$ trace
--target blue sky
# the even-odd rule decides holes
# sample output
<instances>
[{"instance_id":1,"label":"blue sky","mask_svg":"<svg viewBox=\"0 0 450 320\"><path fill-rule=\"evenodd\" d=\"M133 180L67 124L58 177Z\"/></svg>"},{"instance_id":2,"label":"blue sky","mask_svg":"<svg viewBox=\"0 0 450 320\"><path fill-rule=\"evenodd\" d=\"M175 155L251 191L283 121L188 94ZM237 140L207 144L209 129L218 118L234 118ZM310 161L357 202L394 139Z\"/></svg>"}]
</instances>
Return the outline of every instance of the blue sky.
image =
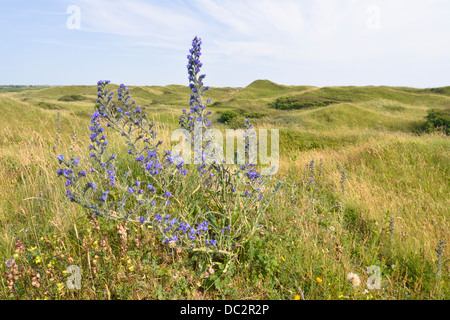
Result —
<instances>
[{"instance_id":1,"label":"blue sky","mask_svg":"<svg viewBox=\"0 0 450 320\"><path fill-rule=\"evenodd\" d=\"M192 38L197 35L203 39L203 62L207 85L239 87L245 86L257 79L268 79L280 84L325 86L342 85L385 85L419 87L450 86L450 0L246 0L167 0L163 1L143 0L0 0L0 84L92 85L101 79L132 85L148 85L187 84L186 58Z\"/></svg>"}]
</instances>

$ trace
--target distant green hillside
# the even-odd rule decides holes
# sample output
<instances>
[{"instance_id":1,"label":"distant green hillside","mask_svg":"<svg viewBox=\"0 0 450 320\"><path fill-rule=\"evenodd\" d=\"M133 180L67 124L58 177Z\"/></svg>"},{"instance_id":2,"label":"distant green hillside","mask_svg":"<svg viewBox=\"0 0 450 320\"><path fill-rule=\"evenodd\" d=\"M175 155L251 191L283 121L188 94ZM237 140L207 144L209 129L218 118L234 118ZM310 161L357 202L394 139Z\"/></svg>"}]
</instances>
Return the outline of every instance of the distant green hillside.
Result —
<instances>
[{"instance_id":1,"label":"distant green hillside","mask_svg":"<svg viewBox=\"0 0 450 320\"><path fill-rule=\"evenodd\" d=\"M429 91L432 89L415 89L414 92L400 88L380 86L382 87L374 87L371 86L367 87L326 87L308 92L308 95L324 98L335 99L351 102L364 102L381 99L395 101L402 103L413 105L423 105L432 104L436 106L446 107L450 107L448 96L445 94L446 90L442 90L443 94L437 93L439 90L437 89L433 92Z\"/></svg>"},{"instance_id":2,"label":"distant green hillside","mask_svg":"<svg viewBox=\"0 0 450 320\"><path fill-rule=\"evenodd\" d=\"M32 90L38 90L48 87L46 86L32 86L10 85L6 85L4 86L0 86L0 92L18 92Z\"/></svg>"},{"instance_id":3,"label":"distant green hillside","mask_svg":"<svg viewBox=\"0 0 450 320\"><path fill-rule=\"evenodd\" d=\"M338 87L327 87L319 88L311 86L290 86L280 85L267 80L257 80L243 88L211 88L207 95L218 105L228 105L247 104L256 105L271 102L277 98L293 96L305 96L323 99L338 100L344 102L364 102L380 99L389 100L412 105L431 104L443 107L450 107L448 98L450 94L450 87L421 89L402 87L373 86L363 87L346 86ZM167 86L150 86L130 87L132 96L143 101L148 104L166 104L170 105L188 102L189 87L179 85L169 85ZM0 86L0 92L18 92L20 96L25 97L43 98L51 100L57 100L65 96L80 95L92 98L96 97L96 85L90 86L33 87L19 86ZM118 85L111 85L111 89L117 89Z\"/></svg>"},{"instance_id":4,"label":"distant green hillside","mask_svg":"<svg viewBox=\"0 0 450 320\"><path fill-rule=\"evenodd\" d=\"M334 87L292 86L280 85L268 80L257 80L243 88L212 88L205 95L213 101L209 108L213 111L211 119L237 128L245 118L250 118L257 124L269 124L275 126L291 127L294 131L301 128L312 130L335 130L341 128L364 128L382 130L409 132L417 132L424 125L429 109L446 110L450 109L450 87L422 89L404 87L372 86L362 87L348 86ZM3 92L14 104L23 103L30 112L36 111L72 113L83 118L88 118L96 101L96 85L88 86L33 87L20 87L14 92ZM189 87L180 85L169 85L167 86L130 86L131 96L145 111L168 121L173 125L177 125L176 114L189 106ZM116 90L119 85L111 85L109 90ZM431 130L429 125L427 131Z\"/></svg>"}]
</instances>

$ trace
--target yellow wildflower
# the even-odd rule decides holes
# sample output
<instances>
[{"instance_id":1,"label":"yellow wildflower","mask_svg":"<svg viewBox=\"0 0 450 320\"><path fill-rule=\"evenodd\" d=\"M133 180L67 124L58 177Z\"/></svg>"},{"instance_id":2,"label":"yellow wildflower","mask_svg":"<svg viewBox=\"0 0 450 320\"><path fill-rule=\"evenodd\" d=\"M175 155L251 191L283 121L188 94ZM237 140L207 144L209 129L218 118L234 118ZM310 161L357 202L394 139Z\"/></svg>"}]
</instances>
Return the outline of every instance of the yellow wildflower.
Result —
<instances>
[{"instance_id":1,"label":"yellow wildflower","mask_svg":"<svg viewBox=\"0 0 450 320\"><path fill-rule=\"evenodd\" d=\"M320 284L323 280L321 278L317 277L316 280L316 282Z\"/></svg>"}]
</instances>

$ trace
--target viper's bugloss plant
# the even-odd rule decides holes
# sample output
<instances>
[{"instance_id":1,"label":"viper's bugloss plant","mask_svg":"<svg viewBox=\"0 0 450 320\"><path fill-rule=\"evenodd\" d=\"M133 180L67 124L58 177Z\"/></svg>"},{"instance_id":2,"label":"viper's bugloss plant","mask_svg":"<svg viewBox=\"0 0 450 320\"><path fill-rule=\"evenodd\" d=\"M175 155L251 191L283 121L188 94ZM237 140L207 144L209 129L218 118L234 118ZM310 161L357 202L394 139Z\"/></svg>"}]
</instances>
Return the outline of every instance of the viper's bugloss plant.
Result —
<instances>
[{"instance_id":1,"label":"viper's bugloss plant","mask_svg":"<svg viewBox=\"0 0 450 320\"><path fill-rule=\"evenodd\" d=\"M196 156L193 164L185 164L181 155L161 150L162 141L158 140L158 134L153 123L131 97L129 89L122 83L118 89L116 103L114 97L115 93L108 89L109 81L98 81L98 104L91 118L89 151L86 157L67 158L61 155L56 158L64 167L57 171L58 176L64 178L67 198L85 208L91 216L99 216L106 219L119 220L151 226L160 232L162 242L170 247L180 247L197 252L235 257L237 252L255 233L260 226L263 213L274 193L268 187L254 164L248 163L255 144L256 134L248 120L244 125L245 162L237 166L211 159L211 145L215 142L210 134L211 122L207 117L212 113L206 109L211 100L204 101L204 93L210 89L203 84L206 75L201 74L201 39L195 36L188 57L189 86L191 90L189 112L183 110L179 124L190 133ZM127 152L112 149L109 142L112 138L121 140ZM196 124L200 125L198 130L203 137L201 144L195 144Z\"/></svg>"}]
</instances>

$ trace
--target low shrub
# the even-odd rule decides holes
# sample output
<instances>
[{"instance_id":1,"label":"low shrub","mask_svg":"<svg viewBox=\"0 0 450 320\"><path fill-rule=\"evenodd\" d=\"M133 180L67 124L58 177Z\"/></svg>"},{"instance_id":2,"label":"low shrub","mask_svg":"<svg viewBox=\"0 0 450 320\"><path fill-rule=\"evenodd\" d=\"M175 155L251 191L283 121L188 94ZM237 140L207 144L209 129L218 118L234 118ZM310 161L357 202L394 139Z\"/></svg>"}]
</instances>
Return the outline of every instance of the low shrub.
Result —
<instances>
[{"instance_id":1,"label":"low shrub","mask_svg":"<svg viewBox=\"0 0 450 320\"><path fill-rule=\"evenodd\" d=\"M70 102L86 100L85 99L82 95L72 94L74 95L66 95L59 98L58 101L66 102Z\"/></svg>"},{"instance_id":2,"label":"low shrub","mask_svg":"<svg viewBox=\"0 0 450 320\"><path fill-rule=\"evenodd\" d=\"M315 107L323 107L340 102L333 99L318 97L306 96L301 96L294 96L282 97L278 98L273 102L269 105L272 107L279 110L294 110Z\"/></svg>"},{"instance_id":3,"label":"low shrub","mask_svg":"<svg viewBox=\"0 0 450 320\"><path fill-rule=\"evenodd\" d=\"M425 132L431 132L439 130L442 130L446 135L450 135L450 109L441 110L433 109L428 111L425 122L422 127Z\"/></svg>"},{"instance_id":4,"label":"low shrub","mask_svg":"<svg viewBox=\"0 0 450 320\"><path fill-rule=\"evenodd\" d=\"M236 112L232 111L225 111L220 113L220 118L217 120L222 123L227 123L239 115Z\"/></svg>"}]
</instances>

